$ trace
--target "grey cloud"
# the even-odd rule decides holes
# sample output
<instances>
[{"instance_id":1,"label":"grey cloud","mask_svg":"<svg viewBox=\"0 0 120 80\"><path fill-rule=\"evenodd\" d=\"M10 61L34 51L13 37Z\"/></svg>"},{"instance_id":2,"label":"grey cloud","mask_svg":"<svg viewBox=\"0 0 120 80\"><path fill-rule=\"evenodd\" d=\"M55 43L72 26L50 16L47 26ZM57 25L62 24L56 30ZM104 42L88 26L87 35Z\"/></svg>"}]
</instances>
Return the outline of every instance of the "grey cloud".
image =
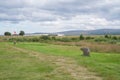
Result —
<instances>
[{"instance_id":1,"label":"grey cloud","mask_svg":"<svg viewBox=\"0 0 120 80\"><path fill-rule=\"evenodd\" d=\"M23 1L24 0L0 0L0 7L5 8L9 8L7 9L14 8L21 8L25 5Z\"/></svg>"},{"instance_id":2,"label":"grey cloud","mask_svg":"<svg viewBox=\"0 0 120 80\"><path fill-rule=\"evenodd\" d=\"M4 18L0 17L0 20L7 21L20 21L24 20L35 21L56 21L58 19L64 19L68 20L77 15L83 15L83 14L87 15L91 14L99 16L105 18L109 20L120 20L120 5L119 0L116 0L111 2L104 0L45 0L44 2L41 0L9 0L0 0L0 13L8 15L8 19L7 17ZM19 16L21 15L25 17L20 18ZM34 12L38 14L33 14ZM9 17L10 15L11 17L11 18ZM119 9L116 9L117 8ZM15 16L17 17L14 17Z\"/></svg>"},{"instance_id":3,"label":"grey cloud","mask_svg":"<svg viewBox=\"0 0 120 80\"><path fill-rule=\"evenodd\" d=\"M107 3L106 0L98 0L100 1L96 0L81 0L77 1L79 0L75 0L70 2L67 2L63 3L65 2L53 4L49 4L47 8L45 5L44 9L51 11L52 11L56 14L67 17L78 15L85 14L90 14L99 15L101 17L105 17L107 19L112 19L110 20L115 19L120 19L119 12L120 14L120 10L117 10L115 14L114 10L113 12L114 8L120 8L120 2L119 0L117 1L112 1L111 3Z\"/></svg>"}]
</instances>

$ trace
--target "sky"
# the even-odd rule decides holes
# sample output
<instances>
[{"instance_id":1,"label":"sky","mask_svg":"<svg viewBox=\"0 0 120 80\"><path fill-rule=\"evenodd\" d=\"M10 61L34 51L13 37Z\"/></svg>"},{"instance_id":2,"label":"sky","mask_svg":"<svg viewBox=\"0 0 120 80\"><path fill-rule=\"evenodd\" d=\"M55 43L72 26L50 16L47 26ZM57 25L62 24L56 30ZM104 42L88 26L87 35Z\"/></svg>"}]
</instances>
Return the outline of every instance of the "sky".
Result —
<instances>
[{"instance_id":1,"label":"sky","mask_svg":"<svg viewBox=\"0 0 120 80\"><path fill-rule=\"evenodd\" d=\"M8 31L12 33L15 31L15 32L20 33L18 32L22 30L25 31L26 33L43 32L56 32L72 30L85 30L104 29L120 29L120 0L0 0L0 34L4 34L4 32Z\"/></svg>"}]
</instances>

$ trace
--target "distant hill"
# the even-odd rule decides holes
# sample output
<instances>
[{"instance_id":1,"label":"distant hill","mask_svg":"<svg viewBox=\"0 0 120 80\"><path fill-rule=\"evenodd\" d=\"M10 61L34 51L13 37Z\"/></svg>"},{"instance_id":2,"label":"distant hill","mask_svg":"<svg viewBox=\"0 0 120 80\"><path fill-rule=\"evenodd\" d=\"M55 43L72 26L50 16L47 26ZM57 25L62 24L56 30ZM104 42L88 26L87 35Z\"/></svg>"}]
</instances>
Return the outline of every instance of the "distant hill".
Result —
<instances>
[{"instance_id":1,"label":"distant hill","mask_svg":"<svg viewBox=\"0 0 120 80\"><path fill-rule=\"evenodd\" d=\"M107 34L114 35L120 35L120 29L99 29L95 30L76 30L66 31L53 33L44 33L40 32L32 33L26 33L26 35L30 36L33 35L31 36L37 35L35 36L40 35L52 35L63 34L67 36L71 35L72 36L77 36L81 34L88 35L103 35Z\"/></svg>"},{"instance_id":2,"label":"distant hill","mask_svg":"<svg viewBox=\"0 0 120 80\"><path fill-rule=\"evenodd\" d=\"M76 30L68 31L58 32L57 34L71 35L78 35L82 34L91 35L102 35L107 34L116 35L120 35L120 29L100 29L96 30Z\"/></svg>"}]
</instances>

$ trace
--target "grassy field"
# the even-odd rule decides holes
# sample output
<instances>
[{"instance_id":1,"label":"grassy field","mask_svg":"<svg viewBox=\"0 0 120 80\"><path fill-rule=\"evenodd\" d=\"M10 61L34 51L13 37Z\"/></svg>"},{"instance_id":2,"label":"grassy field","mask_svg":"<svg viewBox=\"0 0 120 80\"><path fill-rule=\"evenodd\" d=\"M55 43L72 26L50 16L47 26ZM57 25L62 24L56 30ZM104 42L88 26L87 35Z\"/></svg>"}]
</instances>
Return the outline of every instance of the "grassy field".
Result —
<instances>
[{"instance_id":1,"label":"grassy field","mask_svg":"<svg viewBox=\"0 0 120 80\"><path fill-rule=\"evenodd\" d=\"M120 54L116 53L118 54L100 53L92 52L90 57L85 57L81 56L82 52L80 51L80 47L76 46L55 45L51 44L39 43L19 43L16 45L11 44L13 43L0 43L0 80L103 80L120 80L120 58Z\"/></svg>"},{"instance_id":2,"label":"grassy field","mask_svg":"<svg viewBox=\"0 0 120 80\"><path fill-rule=\"evenodd\" d=\"M56 69L56 65L51 63L48 59L43 60L39 60L39 59L30 54L25 54L28 52L20 50L13 47L5 43L0 43L0 80L75 80L68 74L63 72L59 73L55 73L57 72L53 70Z\"/></svg>"}]
</instances>

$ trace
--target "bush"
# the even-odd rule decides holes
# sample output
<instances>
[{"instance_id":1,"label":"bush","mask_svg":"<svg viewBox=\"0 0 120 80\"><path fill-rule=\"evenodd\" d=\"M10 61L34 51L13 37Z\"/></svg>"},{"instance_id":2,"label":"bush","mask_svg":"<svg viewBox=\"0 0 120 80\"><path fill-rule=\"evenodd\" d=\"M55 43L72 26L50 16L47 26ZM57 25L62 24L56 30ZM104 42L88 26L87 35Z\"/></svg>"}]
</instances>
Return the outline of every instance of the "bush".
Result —
<instances>
[{"instance_id":1,"label":"bush","mask_svg":"<svg viewBox=\"0 0 120 80\"><path fill-rule=\"evenodd\" d=\"M41 40L39 38L35 37L31 39L33 43L34 42L39 42Z\"/></svg>"},{"instance_id":2,"label":"bush","mask_svg":"<svg viewBox=\"0 0 120 80\"><path fill-rule=\"evenodd\" d=\"M81 34L79 38L80 40L84 40L84 36Z\"/></svg>"},{"instance_id":3,"label":"bush","mask_svg":"<svg viewBox=\"0 0 120 80\"><path fill-rule=\"evenodd\" d=\"M41 36L40 38L43 40L50 40L50 36Z\"/></svg>"},{"instance_id":4,"label":"bush","mask_svg":"<svg viewBox=\"0 0 120 80\"><path fill-rule=\"evenodd\" d=\"M71 38L72 41L78 41L80 39L78 38Z\"/></svg>"},{"instance_id":5,"label":"bush","mask_svg":"<svg viewBox=\"0 0 120 80\"><path fill-rule=\"evenodd\" d=\"M116 40L119 39L115 36L113 36L112 39Z\"/></svg>"},{"instance_id":6,"label":"bush","mask_svg":"<svg viewBox=\"0 0 120 80\"><path fill-rule=\"evenodd\" d=\"M97 38L93 41L98 42L105 42L109 40L105 38L104 38Z\"/></svg>"},{"instance_id":7,"label":"bush","mask_svg":"<svg viewBox=\"0 0 120 80\"><path fill-rule=\"evenodd\" d=\"M108 43L114 44L118 43L114 40L112 40Z\"/></svg>"},{"instance_id":8,"label":"bush","mask_svg":"<svg viewBox=\"0 0 120 80\"><path fill-rule=\"evenodd\" d=\"M72 40L69 38L65 37L61 39L61 41L66 42L70 42Z\"/></svg>"},{"instance_id":9,"label":"bush","mask_svg":"<svg viewBox=\"0 0 120 80\"><path fill-rule=\"evenodd\" d=\"M87 40L94 39L94 37L87 36L85 39Z\"/></svg>"},{"instance_id":10,"label":"bush","mask_svg":"<svg viewBox=\"0 0 120 80\"><path fill-rule=\"evenodd\" d=\"M56 37L54 36L51 37L52 40L56 40Z\"/></svg>"}]
</instances>

